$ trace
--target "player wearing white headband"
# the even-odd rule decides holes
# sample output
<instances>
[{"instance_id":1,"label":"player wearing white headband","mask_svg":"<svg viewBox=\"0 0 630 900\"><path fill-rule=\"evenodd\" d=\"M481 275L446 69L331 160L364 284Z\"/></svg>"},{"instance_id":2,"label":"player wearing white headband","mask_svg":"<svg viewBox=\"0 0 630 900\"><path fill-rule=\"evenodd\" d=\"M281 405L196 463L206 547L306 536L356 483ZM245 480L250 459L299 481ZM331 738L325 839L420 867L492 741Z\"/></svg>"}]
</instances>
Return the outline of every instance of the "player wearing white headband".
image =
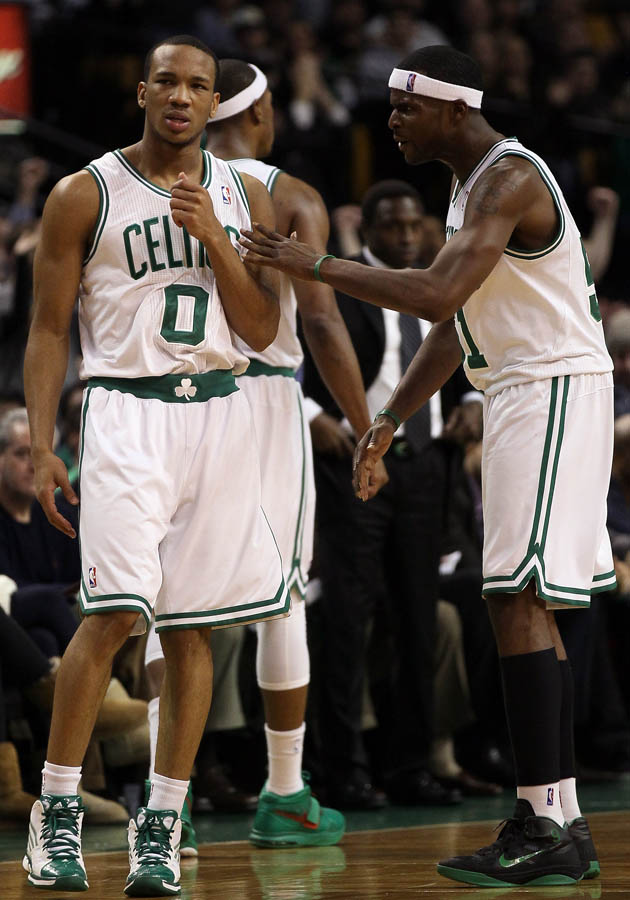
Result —
<instances>
[{"instance_id":1,"label":"player wearing white headband","mask_svg":"<svg viewBox=\"0 0 630 900\"><path fill-rule=\"evenodd\" d=\"M413 52L392 72L389 127L408 164L440 160L452 170L453 178L446 225L447 242L428 269L386 270L319 255L314 249L259 228L240 239L258 263L272 266L298 279L322 278L333 287L370 303L428 319L436 323L384 409L359 444L355 457L355 490L364 501L371 469L388 449L398 425L419 409L456 369L463 353L466 373L475 387L484 391L483 497L484 527L483 588L497 641L518 786L516 809L492 845L475 854L447 859L437 867L444 876L479 886L566 884L598 875L599 865L587 822L580 813L575 786L572 673L552 609L589 606L591 594L615 587L615 575L606 525L606 498L611 471L613 420L611 360L605 346L596 294L580 235L555 178L543 160L518 142L495 131L480 111L482 84L477 62L450 47L433 46Z\"/></svg>"},{"instance_id":2,"label":"player wearing white headband","mask_svg":"<svg viewBox=\"0 0 630 900\"><path fill-rule=\"evenodd\" d=\"M297 334L296 312L299 307L304 334L321 372L358 437L368 428L370 419L356 356L331 288L319 282L292 282L283 277L280 296L281 317L277 337L262 354L235 337L236 347L250 359L249 367L237 384L247 397L254 416L263 474L263 505L270 522L276 523L275 536L283 559L285 579L291 591L291 615L269 628L258 628L257 678L264 700L269 777L261 793L250 837L254 844L271 847L335 844L346 829L343 814L320 806L301 776L305 710L310 672L304 599L312 552L315 502L311 440L308 421L311 416L295 374L304 358ZM264 74L250 63L221 59L217 88L222 100L207 126L208 147L217 158L225 159L235 171L258 178L272 194L278 227L285 236L295 231L325 254L329 230L328 215L319 193L305 183L260 160L271 152L274 136L272 97ZM153 668L161 655L160 642L150 635L145 661ZM371 490L375 492L387 479L383 466L377 473ZM340 450L351 456L352 443Z\"/></svg>"}]
</instances>

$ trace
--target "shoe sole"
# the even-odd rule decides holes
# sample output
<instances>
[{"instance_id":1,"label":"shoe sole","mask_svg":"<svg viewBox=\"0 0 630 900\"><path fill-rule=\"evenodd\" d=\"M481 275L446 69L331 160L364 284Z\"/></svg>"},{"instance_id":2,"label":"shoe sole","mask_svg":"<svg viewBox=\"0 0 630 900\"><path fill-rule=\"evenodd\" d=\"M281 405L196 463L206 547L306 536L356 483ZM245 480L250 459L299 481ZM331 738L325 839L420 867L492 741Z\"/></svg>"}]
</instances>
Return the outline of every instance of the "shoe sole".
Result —
<instances>
[{"instance_id":1,"label":"shoe sole","mask_svg":"<svg viewBox=\"0 0 630 900\"><path fill-rule=\"evenodd\" d=\"M57 890L61 891L76 892L88 890L89 886L86 878L78 875L70 876L60 876L53 879L37 878L32 872L28 856L24 856L22 864L28 875L27 879L30 884L40 889Z\"/></svg>"},{"instance_id":2,"label":"shoe sole","mask_svg":"<svg viewBox=\"0 0 630 900\"><path fill-rule=\"evenodd\" d=\"M27 881L35 887L40 889L73 892L87 891L89 886L87 881L77 876L63 876L53 879L40 879L35 877L29 873Z\"/></svg>"},{"instance_id":3,"label":"shoe sole","mask_svg":"<svg viewBox=\"0 0 630 900\"><path fill-rule=\"evenodd\" d=\"M539 876L526 881L507 881L479 872L464 870L438 865L437 870L440 875L453 880L482 887L503 887L558 886L574 884L581 880L583 876L576 878L558 873Z\"/></svg>"},{"instance_id":4,"label":"shoe sole","mask_svg":"<svg viewBox=\"0 0 630 900\"><path fill-rule=\"evenodd\" d=\"M123 892L128 896L139 897L174 896L181 893L181 885L165 882L161 879L150 876L141 876L126 884Z\"/></svg>"},{"instance_id":5,"label":"shoe sole","mask_svg":"<svg viewBox=\"0 0 630 900\"><path fill-rule=\"evenodd\" d=\"M182 847L180 844L180 857L185 859L186 858L194 858L198 857L198 848L192 846Z\"/></svg>"},{"instance_id":6,"label":"shoe sole","mask_svg":"<svg viewBox=\"0 0 630 900\"><path fill-rule=\"evenodd\" d=\"M600 874L600 865L598 861L590 861L587 869L583 875L583 879L588 880L598 877Z\"/></svg>"},{"instance_id":7,"label":"shoe sole","mask_svg":"<svg viewBox=\"0 0 630 900\"><path fill-rule=\"evenodd\" d=\"M249 835L249 840L253 845L264 848L318 846L329 846L339 843L345 832L345 827L333 831L321 832L315 831L302 833L288 832L284 834L269 835L253 829Z\"/></svg>"}]
</instances>

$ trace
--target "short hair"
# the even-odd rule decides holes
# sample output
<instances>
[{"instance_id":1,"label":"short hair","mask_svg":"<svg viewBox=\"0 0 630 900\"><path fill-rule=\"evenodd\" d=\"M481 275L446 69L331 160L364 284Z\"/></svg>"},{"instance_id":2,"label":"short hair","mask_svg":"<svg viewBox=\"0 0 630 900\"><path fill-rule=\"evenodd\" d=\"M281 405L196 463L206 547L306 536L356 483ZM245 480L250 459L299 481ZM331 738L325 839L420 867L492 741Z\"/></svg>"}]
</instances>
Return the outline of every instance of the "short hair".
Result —
<instances>
[{"instance_id":1,"label":"short hair","mask_svg":"<svg viewBox=\"0 0 630 900\"><path fill-rule=\"evenodd\" d=\"M203 42L191 35L182 34L169 37L162 40L153 45L147 53L144 62L144 81L148 79L154 54L157 49L162 46L180 46L178 45L190 46L201 51L213 59L215 66L215 83L219 76L220 66L219 60L216 54Z\"/></svg>"},{"instance_id":2,"label":"short hair","mask_svg":"<svg viewBox=\"0 0 630 900\"><path fill-rule=\"evenodd\" d=\"M231 99L250 85L254 80L257 75L247 62L235 59L220 59L220 74L216 84L216 89L220 94L221 98L221 102Z\"/></svg>"},{"instance_id":3,"label":"short hair","mask_svg":"<svg viewBox=\"0 0 630 900\"><path fill-rule=\"evenodd\" d=\"M481 69L478 63L471 57L447 45L431 45L414 51L402 60L396 67L400 69L416 72L441 81L478 90L483 90L483 83Z\"/></svg>"},{"instance_id":4,"label":"short hair","mask_svg":"<svg viewBox=\"0 0 630 900\"><path fill-rule=\"evenodd\" d=\"M422 199L416 188L404 181L392 179L378 182L368 189L363 199L361 208L363 225L370 226L373 221L377 207L381 200L403 197L408 197L416 202L422 213L424 209Z\"/></svg>"},{"instance_id":5,"label":"short hair","mask_svg":"<svg viewBox=\"0 0 630 900\"><path fill-rule=\"evenodd\" d=\"M24 424L28 425L28 414L26 408L22 408L12 409L5 413L0 420L0 454L4 453L11 443L13 436L13 431L16 424Z\"/></svg>"}]
</instances>

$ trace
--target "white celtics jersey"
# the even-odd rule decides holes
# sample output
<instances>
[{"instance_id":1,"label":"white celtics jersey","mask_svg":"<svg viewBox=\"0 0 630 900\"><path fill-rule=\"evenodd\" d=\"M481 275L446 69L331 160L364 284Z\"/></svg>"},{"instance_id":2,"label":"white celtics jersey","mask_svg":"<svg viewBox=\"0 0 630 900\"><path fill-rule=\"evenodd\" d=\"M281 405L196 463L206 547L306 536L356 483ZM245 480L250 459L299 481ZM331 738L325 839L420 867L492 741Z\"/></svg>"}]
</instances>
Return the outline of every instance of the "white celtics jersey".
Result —
<instances>
[{"instance_id":1,"label":"white celtics jersey","mask_svg":"<svg viewBox=\"0 0 630 900\"><path fill-rule=\"evenodd\" d=\"M296 315L297 305L293 286L289 278L281 272L280 311L280 319L277 336L270 346L261 352L254 351L242 340L236 337L236 345L250 358L259 360L271 366L298 369L304 356L297 336ZM261 181L272 195L277 178L283 171L261 161L249 158L230 159L230 165L239 171L251 175Z\"/></svg>"},{"instance_id":2,"label":"white celtics jersey","mask_svg":"<svg viewBox=\"0 0 630 900\"><path fill-rule=\"evenodd\" d=\"M99 216L82 270L79 301L79 321L82 353L81 378L100 377L133 378L171 374L195 374L221 369L241 373L248 362L235 346L204 245L173 222L169 205L170 192L148 181L128 160L119 149L92 162L86 167L96 181L100 196ZM202 184L208 191L216 214L237 252L242 255L238 240L241 228L251 227L248 199L241 178L228 164L203 150L204 169Z\"/></svg>"},{"instance_id":3,"label":"white celtics jersey","mask_svg":"<svg viewBox=\"0 0 630 900\"><path fill-rule=\"evenodd\" d=\"M464 366L470 381L477 388L491 395L508 386L540 379L573 374L602 373L611 371L613 366L605 345L598 304L589 265L579 232L557 183L544 161L512 137L496 143L477 165L464 185L456 184L450 204L446 224L447 240L462 227L468 197L476 181L489 166L505 156L519 156L532 162L550 191L559 215L558 232L549 246L536 251L526 251L509 244L498 263L480 287L456 314L455 323L465 357Z\"/></svg>"}]
</instances>

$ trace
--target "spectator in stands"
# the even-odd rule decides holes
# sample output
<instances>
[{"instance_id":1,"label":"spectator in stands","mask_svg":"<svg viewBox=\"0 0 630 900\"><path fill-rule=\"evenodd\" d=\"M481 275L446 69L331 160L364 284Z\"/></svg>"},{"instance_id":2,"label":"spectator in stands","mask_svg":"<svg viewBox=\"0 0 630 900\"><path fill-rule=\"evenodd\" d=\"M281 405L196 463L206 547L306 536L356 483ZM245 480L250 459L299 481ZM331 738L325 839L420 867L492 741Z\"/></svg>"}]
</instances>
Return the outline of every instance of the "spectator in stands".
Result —
<instances>
[{"instance_id":1,"label":"spectator in stands","mask_svg":"<svg viewBox=\"0 0 630 900\"><path fill-rule=\"evenodd\" d=\"M430 22L419 18L416 14L412 4L401 0L393 0L386 4L384 14L376 16L367 23L366 30L368 45L360 56L357 67L361 93L364 100L379 99L387 99L388 91L386 86L390 74L401 56L413 49L436 44L449 44L448 39L442 31Z\"/></svg>"},{"instance_id":2,"label":"spectator in stands","mask_svg":"<svg viewBox=\"0 0 630 900\"><path fill-rule=\"evenodd\" d=\"M77 590L80 576L79 554L75 543L51 527L35 499L34 472L30 450L30 435L26 409L17 409L7 413L0 423L0 573L13 579L18 588L11 598L11 614L22 625L49 658L62 656L77 627L77 619L71 606L72 592Z\"/></svg>"},{"instance_id":3,"label":"spectator in stands","mask_svg":"<svg viewBox=\"0 0 630 900\"><path fill-rule=\"evenodd\" d=\"M361 504L354 496L350 482L352 441L308 354L305 358L304 383L306 396L316 401L311 427L315 452L319 569L323 591L319 603L327 661L322 671L320 724L331 802L344 807L370 808L383 802L373 787L361 731L361 714L365 667L366 630L378 598L384 597L394 625L394 688L385 778L386 789L392 801L410 804L447 804L460 801L460 793L443 787L428 773L427 762L433 735L434 648L441 529L445 484L444 465L433 440L442 429L439 395L406 428L385 461L391 481L370 504ZM390 380L399 377L422 340L417 320L369 307L341 294L337 300L359 358L371 414L379 411ZM360 259L374 266L399 268L417 264L422 255L422 203L417 191L405 182L388 181L375 185L363 199L361 228L364 244ZM448 390L441 397L448 404Z\"/></svg>"},{"instance_id":4,"label":"spectator in stands","mask_svg":"<svg viewBox=\"0 0 630 900\"><path fill-rule=\"evenodd\" d=\"M30 435L26 410L20 408L8 411L0 421L0 574L6 579L4 608L27 633L48 659L59 660L79 625L75 610L75 599L80 577L78 545L48 524L40 505L35 501L33 468L30 452ZM99 736L117 734L145 721L147 707L145 701L128 698L113 678L101 711L101 721L97 728ZM59 497L66 515L76 520L76 510ZM6 583L12 583L13 587L7 590Z\"/></svg>"},{"instance_id":5,"label":"spectator in stands","mask_svg":"<svg viewBox=\"0 0 630 900\"><path fill-rule=\"evenodd\" d=\"M612 315L607 323L605 331L608 350L613 360L614 366L613 376L614 382L614 401L616 418L630 412L630 309L620 309Z\"/></svg>"}]
</instances>

